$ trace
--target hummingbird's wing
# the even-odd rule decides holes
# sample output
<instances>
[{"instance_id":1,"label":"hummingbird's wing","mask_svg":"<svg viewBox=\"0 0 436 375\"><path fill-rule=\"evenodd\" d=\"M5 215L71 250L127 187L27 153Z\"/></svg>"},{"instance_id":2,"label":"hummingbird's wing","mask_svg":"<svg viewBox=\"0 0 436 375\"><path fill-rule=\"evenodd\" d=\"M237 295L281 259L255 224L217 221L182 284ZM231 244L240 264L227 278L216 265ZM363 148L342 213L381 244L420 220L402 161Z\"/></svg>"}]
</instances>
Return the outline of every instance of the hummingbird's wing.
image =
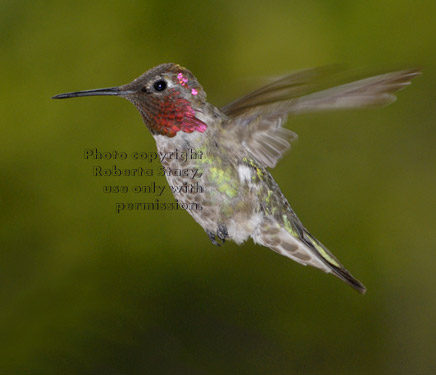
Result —
<instances>
[{"instance_id":1,"label":"hummingbird's wing","mask_svg":"<svg viewBox=\"0 0 436 375\"><path fill-rule=\"evenodd\" d=\"M229 116L235 116L244 114L247 109L280 101L286 101L294 98L303 96L316 91L320 91L320 89L332 86L332 81L342 69L337 65L306 69L297 71L282 77L242 97L241 97L221 108L221 111Z\"/></svg>"},{"instance_id":2,"label":"hummingbird's wing","mask_svg":"<svg viewBox=\"0 0 436 375\"><path fill-rule=\"evenodd\" d=\"M384 74L325 89L318 89L326 86L325 72L332 69L326 68L303 70L285 77L251 93L227 105L220 110L230 118L224 125L229 134L240 141L251 154L262 164L273 168L284 153L290 146L290 141L296 138L296 134L282 127L287 120L287 116L310 112L341 109L379 107L388 105L397 99L393 93L409 85L411 80L421 73L418 69L403 70Z\"/></svg>"}]
</instances>

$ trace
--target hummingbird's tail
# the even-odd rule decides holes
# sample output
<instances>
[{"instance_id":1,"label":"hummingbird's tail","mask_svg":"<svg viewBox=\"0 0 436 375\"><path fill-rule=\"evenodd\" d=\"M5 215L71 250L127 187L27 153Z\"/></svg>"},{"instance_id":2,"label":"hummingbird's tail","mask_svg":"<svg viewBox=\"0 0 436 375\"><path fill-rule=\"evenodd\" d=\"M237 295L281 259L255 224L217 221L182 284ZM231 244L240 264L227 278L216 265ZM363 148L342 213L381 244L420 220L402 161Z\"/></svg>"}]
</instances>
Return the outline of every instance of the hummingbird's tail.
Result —
<instances>
[{"instance_id":1,"label":"hummingbird's tail","mask_svg":"<svg viewBox=\"0 0 436 375\"><path fill-rule=\"evenodd\" d=\"M358 291L359 293L364 294L366 293L366 288L360 281L353 277L350 273L338 260L326 247L305 229L303 230L304 235L303 240L308 247L311 248L329 269L327 272L331 272L332 273L339 278L344 281Z\"/></svg>"},{"instance_id":2,"label":"hummingbird's tail","mask_svg":"<svg viewBox=\"0 0 436 375\"><path fill-rule=\"evenodd\" d=\"M352 276L349 272L328 249L304 228L291 225L288 219L284 216L285 219L284 226L280 225L275 219L268 218L258 227L253 235L254 242L270 248L276 252L304 265L309 265L320 269L327 273L331 273L347 283L363 295L366 291L365 286L358 280Z\"/></svg>"}]
</instances>

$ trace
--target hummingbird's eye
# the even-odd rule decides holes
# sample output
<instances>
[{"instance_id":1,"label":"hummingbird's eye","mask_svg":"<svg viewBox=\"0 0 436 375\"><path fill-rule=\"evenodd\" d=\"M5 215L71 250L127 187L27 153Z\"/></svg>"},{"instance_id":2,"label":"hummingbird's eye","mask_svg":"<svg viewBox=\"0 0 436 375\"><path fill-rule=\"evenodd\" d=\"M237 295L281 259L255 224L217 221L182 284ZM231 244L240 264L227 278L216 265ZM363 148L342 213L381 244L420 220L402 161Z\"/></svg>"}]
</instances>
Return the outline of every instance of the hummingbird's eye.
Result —
<instances>
[{"instance_id":1,"label":"hummingbird's eye","mask_svg":"<svg viewBox=\"0 0 436 375\"><path fill-rule=\"evenodd\" d=\"M154 89L159 92L165 90L167 86L167 84L165 80L157 80L153 85Z\"/></svg>"}]
</instances>

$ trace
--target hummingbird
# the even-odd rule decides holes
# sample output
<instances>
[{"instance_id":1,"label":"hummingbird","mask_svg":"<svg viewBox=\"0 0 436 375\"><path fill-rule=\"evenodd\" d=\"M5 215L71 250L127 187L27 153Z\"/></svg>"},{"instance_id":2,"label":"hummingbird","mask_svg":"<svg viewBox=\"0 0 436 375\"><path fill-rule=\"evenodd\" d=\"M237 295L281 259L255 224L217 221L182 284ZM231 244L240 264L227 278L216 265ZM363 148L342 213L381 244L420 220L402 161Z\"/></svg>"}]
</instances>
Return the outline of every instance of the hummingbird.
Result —
<instances>
[{"instance_id":1,"label":"hummingbird","mask_svg":"<svg viewBox=\"0 0 436 375\"><path fill-rule=\"evenodd\" d=\"M173 193L177 201L187 205L187 210L205 231L214 245L221 245L228 239L240 244L251 237L255 243L266 247L303 265L309 265L336 276L364 295L366 287L350 273L329 250L306 229L283 194L268 169L275 166L297 137L295 133L283 126L289 116L305 113L330 110L385 106L396 100L394 92L408 86L411 80L420 74L419 69L408 69L391 72L366 78L332 87L326 87L324 79L330 68L314 68L298 71L276 80L220 108L207 102L205 92L195 76L187 69L177 64L167 63L154 67L129 83L122 86L65 93L52 97L56 99L90 96L118 96L127 99L138 109L145 124L155 140L158 152L166 154L178 150L197 150L203 157L184 161L168 158L162 160L162 165L169 170L177 170L186 167L199 170L198 183L205 189L201 192L177 191ZM181 186L191 183L186 175L169 173L165 175L170 185Z\"/></svg>"}]
</instances>

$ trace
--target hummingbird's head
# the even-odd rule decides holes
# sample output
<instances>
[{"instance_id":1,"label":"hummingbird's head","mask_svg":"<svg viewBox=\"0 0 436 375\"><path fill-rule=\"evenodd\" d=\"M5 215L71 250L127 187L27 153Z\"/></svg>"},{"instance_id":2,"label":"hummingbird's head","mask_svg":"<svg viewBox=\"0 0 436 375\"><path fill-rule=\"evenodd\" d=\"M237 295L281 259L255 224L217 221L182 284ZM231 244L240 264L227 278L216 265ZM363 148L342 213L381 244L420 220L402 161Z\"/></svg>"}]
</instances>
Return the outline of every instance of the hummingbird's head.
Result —
<instances>
[{"instance_id":1,"label":"hummingbird's head","mask_svg":"<svg viewBox=\"0 0 436 375\"><path fill-rule=\"evenodd\" d=\"M107 95L121 96L133 103L140 112L146 125L153 134L159 134L173 137L180 131L188 133L196 132L203 132L207 129L207 125L197 117L206 100L206 94L194 75L188 70L176 64L162 64L151 69L140 76L130 83L117 87L75 92L57 95L53 98L57 99L84 96Z\"/></svg>"}]
</instances>

